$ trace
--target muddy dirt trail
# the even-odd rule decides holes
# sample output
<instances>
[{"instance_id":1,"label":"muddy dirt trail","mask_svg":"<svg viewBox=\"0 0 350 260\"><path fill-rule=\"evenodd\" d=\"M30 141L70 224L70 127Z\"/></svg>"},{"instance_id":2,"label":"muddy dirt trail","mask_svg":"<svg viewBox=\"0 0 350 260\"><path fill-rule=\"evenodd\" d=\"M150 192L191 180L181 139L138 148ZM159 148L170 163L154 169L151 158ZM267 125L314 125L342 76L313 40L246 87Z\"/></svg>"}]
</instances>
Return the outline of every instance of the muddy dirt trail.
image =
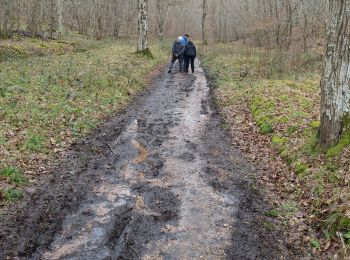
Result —
<instances>
[{"instance_id":1,"label":"muddy dirt trail","mask_svg":"<svg viewBox=\"0 0 350 260\"><path fill-rule=\"evenodd\" d=\"M230 140L220 125L220 119L214 107L210 90L204 73L198 62L196 74L192 75L160 73L148 91L142 95L122 114L112 118L88 137L72 148L63 159L59 161L53 170L56 174L42 182L39 189L28 194L22 205L11 208L9 214L2 219L0 238L2 251L0 257L18 257L22 259L232 259L280 259L289 255L278 236L264 227L268 220L262 215L267 208L250 180L256 171L235 148L230 146Z\"/></svg>"}]
</instances>

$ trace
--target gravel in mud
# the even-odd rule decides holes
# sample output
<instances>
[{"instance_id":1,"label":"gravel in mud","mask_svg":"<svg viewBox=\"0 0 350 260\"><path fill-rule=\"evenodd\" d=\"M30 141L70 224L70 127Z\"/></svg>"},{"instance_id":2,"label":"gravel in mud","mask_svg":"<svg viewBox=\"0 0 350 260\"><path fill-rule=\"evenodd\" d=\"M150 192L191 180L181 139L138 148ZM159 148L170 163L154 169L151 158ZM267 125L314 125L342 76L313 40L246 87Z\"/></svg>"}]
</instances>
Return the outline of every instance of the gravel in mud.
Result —
<instances>
[{"instance_id":1,"label":"gravel in mud","mask_svg":"<svg viewBox=\"0 0 350 260\"><path fill-rule=\"evenodd\" d=\"M198 62L196 74L188 75L178 73L168 74L164 72L155 78L150 89L135 100L125 112L111 119L84 140L68 151L67 156L58 162L52 176L42 181L40 188L27 195L22 204L12 207L7 215L2 217L0 236L0 258L43 259L263 259L291 258L278 235L263 226L269 221L263 214L267 208L260 194L254 189L251 178L256 170L235 148L230 146L230 141L220 124L220 118L213 104L208 82Z\"/></svg>"}]
</instances>

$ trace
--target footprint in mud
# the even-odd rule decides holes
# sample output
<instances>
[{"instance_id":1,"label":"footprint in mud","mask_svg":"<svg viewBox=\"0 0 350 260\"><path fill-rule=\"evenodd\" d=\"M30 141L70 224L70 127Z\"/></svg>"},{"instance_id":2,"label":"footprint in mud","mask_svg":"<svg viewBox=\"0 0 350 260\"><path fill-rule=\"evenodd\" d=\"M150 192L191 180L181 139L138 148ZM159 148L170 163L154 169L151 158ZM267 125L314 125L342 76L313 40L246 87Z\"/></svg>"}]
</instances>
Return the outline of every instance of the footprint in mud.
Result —
<instances>
[{"instance_id":1,"label":"footprint in mud","mask_svg":"<svg viewBox=\"0 0 350 260\"><path fill-rule=\"evenodd\" d=\"M201 112L201 114L204 115L208 115L209 111L208 113L208 102L204 100L201 102L201 109L202 107Z\"/></svg>"},{"instance_id":2,"label":"footprint in mud","mask_svg":"<svg viewBox=\"0 0 350 260\"><path fill-rule=\"evenodd\" d=\"M186 144L186 148L190 149L188 150L196 151L198 147L198 145L196 143L192 142L189 140L185 140Z\"/></svg>"},{"instance_id":3,"label":"footprint in mud","mask_svg":"<svg viewBox=\"0 0 350 260\"><path fill-rule=\"evenodd\" d=\"M194 161L196 157L195 156L195 155L189 152L185 152L178 157L178 158L184 160L188 162Z\"/></svg>"}]
</instances>

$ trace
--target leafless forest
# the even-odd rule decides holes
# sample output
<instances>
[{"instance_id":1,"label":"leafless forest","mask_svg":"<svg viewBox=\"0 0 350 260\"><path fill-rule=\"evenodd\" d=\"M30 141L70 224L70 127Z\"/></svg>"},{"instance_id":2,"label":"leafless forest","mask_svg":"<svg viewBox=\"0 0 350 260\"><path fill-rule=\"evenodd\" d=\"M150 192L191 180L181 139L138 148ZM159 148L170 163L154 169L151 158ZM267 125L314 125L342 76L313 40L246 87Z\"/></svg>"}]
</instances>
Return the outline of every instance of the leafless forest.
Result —
<instances>
[{"instance_id":1,"label":"leafless forest","mask_svg":"<svg viewBox=\"0 0 350 260\"><path fill-rule=\"evenodd\" d=\"M249 42L257 46L288 48L296 47L306 49L320 43L319 39L324 36L327 21L328 5L326 0L220 0L194 0L190 1L176 0L149 0L149 36L156 38L172 38L181 33L188 32L195 38L209 38L204 40L219 42L224 42L241 40ZM49 37L55 37L61 33L72 31L97 39L108 38L134 38L137 34L137 1L123 0L64 0L0 0L0 14L1 20L0 33L3 38L11 37L12 33L17 31L34 36ZM204 27L204 35L202 35L202 23Z\"/></svg>"},{"instance_id":2,"label":"leafless forest","mask_svg":"<svg viewBox=\"0 0 350 260\"><path fill-rule=\"evenodd\" d=\"M96 200L91 209L110 199L111 192L119 199L126 194L133 194L120 204L114 204L114 196L105 210L109 218L125 203L126 212L108 220L109 227L92 239L85 230L87 256L96 237L102 243L96 247L96 256L103 255L107 246L112 259L136 259L143 255L148 259L160 259L166 241L170 241L167 255L187 259L196 256L213 259L220 255L232 259L299 259L304 256L320 259L349 259L350 237L350 0L0 0L0 259L15 259L19 256L34 257L44 253L49 260L61 254L60 245L66 245L78 259L85 259L85 251L70 246L72 237L80 238L81 229L90 216L90 211L81 217L70 218L78 205L84 206L88 194ZM52 238L62 230L61 224L68 219L77 225L72 236ZM191 74L181 70L181 60L188 64L193 61ZM101 201L94 189L97 184L105 192ZM125 191L115 190L121 182L131 184ZM227 203L227 194L240 196ZM172 66L176 58L180 64L179 68ZM102 125L107 119L106 128L101 131ZM229 222L237 216L239 221ZM154 247L147 247L150 240Z\"/></svg>"}]
</instances>

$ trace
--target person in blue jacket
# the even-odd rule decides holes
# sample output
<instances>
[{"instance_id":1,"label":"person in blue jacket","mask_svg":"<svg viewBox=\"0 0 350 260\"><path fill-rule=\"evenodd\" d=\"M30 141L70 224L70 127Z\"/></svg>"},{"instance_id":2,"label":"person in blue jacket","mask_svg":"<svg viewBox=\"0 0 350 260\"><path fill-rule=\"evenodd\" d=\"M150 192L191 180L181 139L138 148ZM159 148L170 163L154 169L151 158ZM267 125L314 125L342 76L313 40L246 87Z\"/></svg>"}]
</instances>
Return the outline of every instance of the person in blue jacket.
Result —
<instances>
[{"instance_id":1,"label":"person in blue jacket","mask_svg":"<svg viewBox=\"0 0 350 260\"><path fill-rule=\"evenodd\" d=\"M182 36L183 38L182 42L183 44L187 44L188 40L189 38L190 40L190 38L189 34L186 34Z\"/></svg>"},{"instance_id":2,"label":"person in blue jacket","mask_svg":"<svg viewBox=\"0 0 350 260\"><path fill-rule=\"evenodd\" d=\"M179 62L179 71L182 72L184 71L184 54L186 45L184 44L183 43L183 37L181 36L179 36L177 40L173 43L172 52L172 57L169 68L168 73L171 73L173 66L177 59Z\"/></svg>"}]
</instances>

